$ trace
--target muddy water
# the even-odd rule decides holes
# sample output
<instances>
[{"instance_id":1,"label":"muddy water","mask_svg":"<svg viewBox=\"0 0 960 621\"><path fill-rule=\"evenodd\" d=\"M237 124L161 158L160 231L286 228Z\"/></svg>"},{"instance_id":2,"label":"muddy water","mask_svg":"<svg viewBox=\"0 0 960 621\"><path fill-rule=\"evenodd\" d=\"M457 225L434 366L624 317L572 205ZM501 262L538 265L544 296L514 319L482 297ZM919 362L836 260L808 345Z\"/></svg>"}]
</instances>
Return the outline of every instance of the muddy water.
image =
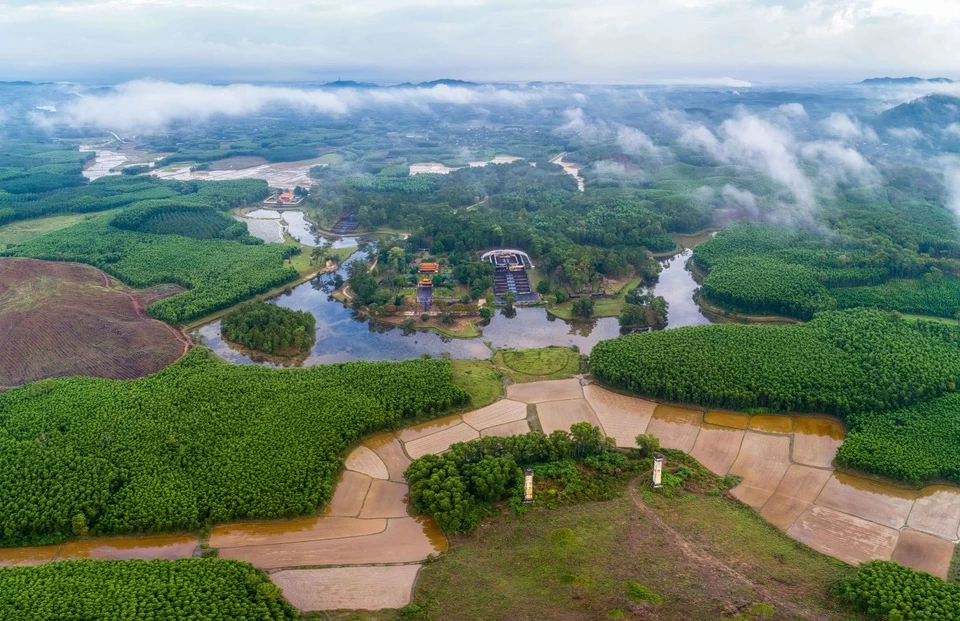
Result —
<instances>
[{"instance_id":1,"label":"muddy water","mask_svg":"<svg viewBox=\"0 0 960 621\"><path fill-rule=\"evenodd\" d=\"M191 557L199 544L197 537L187 535L179 536L157 536L110 538L85 541L72 541L62 545L58 559L84 558L103 559L174 559Z\"/></svg>"},{"instance_id":2,"label":"muddy water","mask_svg":"<svg viewBox=\"0 0 960 621\"><path fill-rule=\"evenodd\" d=\"M749 425L749 429L762 432L768 433L789 434L793 432L793 422L792 418L788 416L768 415L754 415L750 417Z\"/></svg>"},{"instance_id":3,"label":"muddy water","mask_svg":"<svg viewBox=\"0 0 960 621\"><path fill-rule=\"evenodd\" d=\"M564 169L565 173L570 175L577 180L578 188L579 192L583 192L585 188L585 183L583 178L579 174L579 168L577 164L563 161L563 154L549 161L552 163L559 165Z\"/></svg>"},{"instance_id":4,"label":"muddy water","mask_svg":"<svg viewBox=\"0 0 960 621\"><path fill-rule=\"evenodd\" d=\"M704 422L715 425L725 427L739 429L747 429L749 421L749 416L745 414L727 412L713 411L707 411L704 417Z\"/></svg>"},{"instance_id":5,"label":"muddy water","mask_svg":"<svg viewBox=\"0 0 960 621\"><path fill-rule=\"evenodd\" d=\"M427 537L435 552L441 553L446 551L448 546L448 541L442 530L432 518L428 516L419 516L414 518L422 527L424 535Z\"/></svg>"}]
</instances>

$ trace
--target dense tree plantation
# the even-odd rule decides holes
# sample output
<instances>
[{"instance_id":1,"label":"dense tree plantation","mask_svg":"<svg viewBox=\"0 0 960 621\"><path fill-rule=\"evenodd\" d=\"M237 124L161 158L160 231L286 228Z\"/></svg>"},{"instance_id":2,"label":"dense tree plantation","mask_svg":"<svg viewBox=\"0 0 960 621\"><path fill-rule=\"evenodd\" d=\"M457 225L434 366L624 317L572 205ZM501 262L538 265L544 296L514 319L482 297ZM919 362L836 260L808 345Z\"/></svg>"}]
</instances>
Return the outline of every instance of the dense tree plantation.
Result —
<instances>
[{"instance_id":1,"label":"dense tree plantation","mask_svg":"<svg viewBox=\"0 0 960 621\"><path fill-rule=\"evenodd\" d=\"M934 269L916 280L894 279L877 286L849 287L837 288L830 291L830 295L835 299L838 308L852 308L862 306L889 309L907 313L949 318L957 318L960 314L960 277L943 275Z\"/></svg>"},{"instance_id":2,"label":"dense tree plantation","mask_svg":"<svg viewBox=\"0 0 960 621\"><path fill-rule=\"evenodd\" d=\"M296 311L272 304L264 303L246 303L228 314L221 320L221 333L226 339L265 353L293 353L309 349L314 342L316 320L313 314L307 311Z\"/></svg>"},{"instance_id":3,"label":"dense tree plantation","mask_svg":"<svg viewBox=\"0 0 960 621\"><path fill-rule=\"evenodd\" d=\"M91 264L135 287L145 287L163 283L175 283L187 287L189 291L155 302L146 309L155 317L173 323L182 323L199 318L296 279L299 275L293 267L283 267L283 261L297 250L294 246L275 244L252 245L229 240L215 239L198 240L178 235L163 235L125 231L112 225L109 216L104 216L35 238L17 246L9 253L16 256Z\"/></svg>"},{"instance_id":4,"label":"dense tree plantation","mask_svg":"<svg viewBox=\"0 0 960 621\"><path fill-rule=\"evenodd\" d=\"M587 423L576 423L569 432L558 430L548 436L538 432L506 437L490 436L464 443L454 444L448 452L438 455L426 455L412 462L404 474L410 486L410 506L415 513L431 515L444 530L451 533L469 531L490 511L493 503L508 499L512 506L519 507L523 499L524 468L532 468L541 488L550 490L543 499L552 502L598 500L611 497L613 482L637 472L640 462L614 449L612 440L604 437L600 429Z\"/></svg>"},{"instance_id":5,"label":"dense tree plantation","mask_svg":"<svg viewBox=\"0 0 960 621\"><path fill-rule=\"evenodd\" d=\"M246 518L280 518L310 513L329 499L341 464L341 453L364 433L399 426L410 417L436 414L467 402L467 393L452 384L449 362L438 360L341 364L300 369L279 369L224 364L199 347L173 365L152 376L130 381L77 378L36 382L0 395L0 535L6 544L55 541L80 533L106 534L195 529L202 525Z\"/></svg>"},{"instance_id":6,"label":"dense tree plantation","mask_svg":"<svg viewBox=\"0 0 960 621\"><path fill-rule=\"evenodd\" d=\"M94 158L94 152L83 152L63 144L14 143L6 146L0 154L0 223L61 213L84 213L101 211L132 204L139 201L167 199L178 197L190 203L224 209L245 203L261 200L269 194L266 182L252 179L228 181L194 182L167 181L148 176L134 176L124 175L106 176L91 182L82 175L83 163Z\"/></svg>"},{"instance_id":7,"label":"dense tree plantation","mask_svg":"<svg viewBox=\"0 0 960 621\"><path fill-rule=\"evenodd\" d=\"M615 387L668 400L740 410L819 412L841 415L851 427L851 447L843 446L837 458L852 466L896 478L918 482L937 475L958 476L956 442L947 448L960 418L952 393L937 401L930 400L956 391L960 380L960 328L932 322L910 322L883 311L860 309L818 313L810 323L780 327L721 324L634 335L600 342L592 351L590 365L595 377ZM909 408L901 413L879 412Z\"/></svg>"},{"instance_id":8,"label":"dense tree plantation","mask_svg":"<svg viewBox=\"0 0 960 621\"><path fill-rule=\"evenodd\" d=\"M695 263L706 271L701 291L706 299L733 310L747 313L776 314L805 319L822 310L868 306L897 311L952 318L960 311L960 286L955 275L960 269L960 254L944 239L927 249L935 254L918 253L916 246L900 245L889 237L844 229L842 234L819 233L757 224L738 224L720 232L711 240L699 245L694 252Z\"/></svg>"},{"instance_id":9,"label":"dense tree plantation","mask_svg":"<svg viewBox=\"0 0 960 621\"><path fill-rule=\"evenodd\" d=\"M960 393L954 393L905 408L880 412L856 412L847 417L849 432L837 454L837 461L883 476L919 484L938 478L960 481Z\"/></svg>"},{"instance_id":10,"label":"dense tree plantation","mask_svg":"<svg viewBox=\"0 0 960 621\"><path fill-rule=\"evenodd\" d=\"M110 221L114 227L130 231L158 234L174 234L197 239L235 239L244 243L255 244L262 243L261 239L248 235L246 223L237 221L216 208L201 204L197 205L174 200L161 200L140 202L122 211Z\"/></svg>"},{"instance_id":11,"label":"dense tree plantation","mask_svg":"<svg viewBox=\"0 0 960 621\"><path fill-rule=\"evenodd\" d=\"M913 620L938 620L947 621L960 618L960 585L952 584L926 573L916 571L893 562L876 560L862 565L854 575L841 581L835 591L839 599L853 609L874 619L887 619L891 621Z\"/></svg>"},{"instance_id":12,"label":"dense tree plantation","mask_svg":"<svg viewBox=\"0 0 960 621\"><path fill-rule=\"evenodd\" d=\"M242 619L264 621L293 621L301 617L282 597L280 591L263 573L246 563L212 558L194 558L174 561L160 560L95 561L91 560L71 560L31 567L0 568L0 618L11 620L58 621L127 620L134 621L234 621Z\"/></svg>"}]
</instances>

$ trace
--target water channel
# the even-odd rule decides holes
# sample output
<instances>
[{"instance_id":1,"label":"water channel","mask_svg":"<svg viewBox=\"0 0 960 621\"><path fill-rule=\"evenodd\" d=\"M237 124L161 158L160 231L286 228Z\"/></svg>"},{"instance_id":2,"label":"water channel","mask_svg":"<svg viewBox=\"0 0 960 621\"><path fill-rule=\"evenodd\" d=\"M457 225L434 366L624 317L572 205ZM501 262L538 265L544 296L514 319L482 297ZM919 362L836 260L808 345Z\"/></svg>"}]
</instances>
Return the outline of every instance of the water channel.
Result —
<instances>
[{"instance_id":1,"label":"water channel","mask_svg":"<svg viewBox=\"0 0 960 621\"><path fill-rule=\"evenodd\" d=\"M598 341L621 336L621 330L617 318L612 317L583 321L567 321L554 317L541 307L520 307L511 312L501 309L488 321L481 325L482 335L471 339L450 338L433 331L405 330L398 326L369 320L330 296L332 289L329 274L298 285L269 301L291 309L310 311L316 318L316 342L312 351L302 363L306 366L356 360L398 360L416 358L424 354L435 357L448 356L454 358L479 359L489 358L495 348L533 348L554 345L575 347L587 354ZM692 251L686 250L664 262L655 292L669 302L668 328L711 323L702 315L692 297L697 285L685 265ZM195 333L205 345L229 362L272 364L261 359L256 359L221 339L219 321L198 328ZM297 236L297 227L311 237L309 223L302 219L302 212L283 212L291 236ZM363 252L357 252L345 261L339 272L345 278L345 265L356 260L366 260ZM357 238L341 238L341 243L357 243ZM290 216L295 213L300 213L300 221Z\"/></svg>"}]
</instances>

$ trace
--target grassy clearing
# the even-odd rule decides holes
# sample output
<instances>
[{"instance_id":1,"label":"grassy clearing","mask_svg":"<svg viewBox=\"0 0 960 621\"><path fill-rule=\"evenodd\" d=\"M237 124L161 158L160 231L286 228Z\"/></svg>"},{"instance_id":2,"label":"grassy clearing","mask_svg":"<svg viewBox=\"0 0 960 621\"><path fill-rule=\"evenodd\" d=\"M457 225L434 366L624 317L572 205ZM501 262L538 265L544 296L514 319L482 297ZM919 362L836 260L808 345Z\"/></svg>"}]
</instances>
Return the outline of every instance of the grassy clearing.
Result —
<instances>
[{"instance_id":1,"label":"grassy clearing","mask_svg":"<svg viewBox=\"0 0 960 621\"><path fill-rule=\"evenodd\" d=\"M491 361L485 360L451 360L452 374L452 382L469 393L471 400L471 410L491 404L503 395L503 383L500 373L493 365Z\"/></svg>"},{"instance_id":2,"label":"grassy clearing","mask_svg":"<svg viewBox=\"0 0 960 621\"><path fill-rule=\"evenodd\" d=\"M588 503L551 510L539 505L521 516L505 512L485 522L470 534L452 538L450 552L422 569L415 591L415 605L424 609L423 619L635 619L795 619L799 616L773 602L777 598L803 610L802 617L840 621L857 617L839 611L829 592L835 582L854 569L792 541L747 507L722 496L684 492L668 498L650 491L623 495L611 501ZM722 567L731 568L748 578L747 583L732 579Z\"/></svg>"},{"instance_id":3,"label":"grassy clearing","mask_svg":"<svg viewBox=\"0 0 960 621\"><path fill-rule=\"evenodd\" d=\"M19 221L0 226L0 249L16 245L49 232L62 229L95 217L114 214L122 210L118 208L99 212L78 214L79 213L59 215Z\"/></svg>"},{"instance_id":4,"label":"grassy clearing","mask_svg":"<svg viewBox=\"0 0 960 621\"><path fill-rule=\"evenodd\" d=\"M524 350L498 350L493 357L493 364L513 381L519 383L545 380L562 379L572 377L581 371L581 354L567 347L554 346L545 348Z\"/></svg>"},{"instance_id":5,"label":"grassy clearing","mask_svg":"<svg viewBox=\"0 0 960 621\"><path fill-rule=\"evenodd\" d=\"M593 318L618 317L625 304L625 297L627 292L639 286L641 280L639 275L626 279L605 283L605 288L616 288L615 292L612 297L594 300L594 307ZM573 300L559 304L552 302L546 307L548 312L560 318L569 320L575 318L572 313ZM551 295L550 300L556 299Z\"/></svg>"}]
</instances>

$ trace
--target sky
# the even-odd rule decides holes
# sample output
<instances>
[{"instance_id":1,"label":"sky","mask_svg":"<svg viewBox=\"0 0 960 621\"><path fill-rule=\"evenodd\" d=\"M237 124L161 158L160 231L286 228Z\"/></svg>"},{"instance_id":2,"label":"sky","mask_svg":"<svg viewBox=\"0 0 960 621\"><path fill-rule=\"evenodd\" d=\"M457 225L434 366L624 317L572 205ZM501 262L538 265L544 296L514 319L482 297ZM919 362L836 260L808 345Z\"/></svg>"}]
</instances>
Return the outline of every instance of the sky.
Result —
<instances>
[{"instance_id":1,"label":"sky","mask_svg":"<svg viewBox=\"0 0 960 621\"><path fill-rule=\"evenodd\" d=\"M855 80L876 75L960 76L960 2L949 0L499 0L1 0L0 13L0 79L118 81L144 78L227 82L348 79L393 82L447 77L483 81L566 81L620 83L730 79L763 82Z\"/></svg>"}]
</instances>

